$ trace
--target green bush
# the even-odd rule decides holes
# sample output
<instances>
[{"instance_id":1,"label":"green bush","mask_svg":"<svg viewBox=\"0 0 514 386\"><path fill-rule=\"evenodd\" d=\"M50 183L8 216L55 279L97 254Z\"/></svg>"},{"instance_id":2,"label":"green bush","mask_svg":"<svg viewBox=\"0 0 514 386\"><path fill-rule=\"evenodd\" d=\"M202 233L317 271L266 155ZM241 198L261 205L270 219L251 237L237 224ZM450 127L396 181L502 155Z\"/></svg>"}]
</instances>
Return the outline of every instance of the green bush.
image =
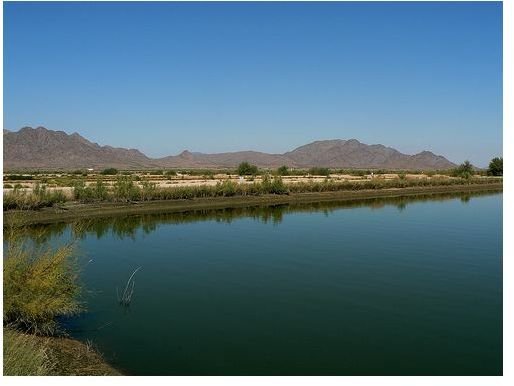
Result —
<instances>
[{"instance_id":1,"label":"green bush","mask_svg":"<svg viewBox=\"0 0 514 386\"><path fill-rule=\"evenodd\" d=\"M248 175L255 175L259 172L257 166L249 164L247 161L240 163L237 169L237 174L241 176Z\"/></svg>"},{"instance_id":2,"label":"green bush","mask_svg":"<svg viewBox=\"0 0 514 386\"><path fill-rule=\"evenodd\" d=\"M284 165L284 166L279 167L277 170L277 175L282 176L286 176L290 175L290 172L288 167Z\"/></svg>"},{"instance_id":3,"label":"green bush","mask_svg":"<svg viewBox=\"0 0 514 386\"><path fill-rule=\"evenodd\" d=\"M105 175L116 175L118 174L118 170L115 168L109 168L102 170L100 174Z\"/></svg>"},{"instance_id":4,"label":"green bush","mask_svg":"<svg viewBox=\"0 0 514 386\"><path fill-rule=\"evenodd\" d=\"M79 291L77 263L74 257L74 248L72 244L55 249L49 247L42 249L22 241L20 229L14 227L3 232L7 243L4 259L3 274L4 306L3 311L4 325L32 333L47 335L55 334L58 330L58 324L55 318L76 314L80 309L78 298Z\"/></svg>"},{"instance_id":5,"label":"green bush","mask_svg":"<svg viewBox=\"0 0 514 386\"><path fill-rule=\"evenodd\" d=\"M114 200L119 201L137 201L140 197L140 190L134 183L130 176L119 176L113 186L113 196Z\"/></svg>"},{"instance_id":6,"label":"green bush","mask_svg":"<svg viewBox=\"0 0 514 386\"><path fill-rule=\"evenodd\" d=\"M457 177L460 177L465 179L469 179L473 174L474 169L473 166L469 161L466 161L453 170L453 175Z\"/></svg>"},{"instance_id":7,"label":"green bush","mask_svg":"<svg viewBox=\"0 0 514 386\"><path fill-rule=\"evenodd\" d=\"M101 179L97 179L95 184L91 186L87 186L84 180L75 181L74 187L74 198L79 201L87 203L87 202L102 201L108 200L110 198L108 188Z\"/></svg>"},{"instance_id":8,"label":"green bush","mask_svg":"<svg viewBox=\"0 0 514 386\"><path fill-rule=\"evenodd\" d=\"M491 176L503 176L503 158L496 157L491 160L491 161L488 168L487 174Z\"/></svg>"},{"instance_id":9,"label":"green bush","mask_svg":"<svg viewBox=\"0 0 514 386\"><path fill-rule=\"evenodd\" d=\"M139 189L140 195L140 200L143 201L147 201L151 200L156 196L156 192L157 188L155 183L152 183L147 181L143 181L142 183L142 187L143 188Z\"/></svg>"},{"instance_id":10,"label":"green bush","mask_svg":"<svg viewBox=\"0 0 514 386\"><path fill-rule=\"evenodd\" d=\"M273 180L271 184L270 189L268 193L273 194L281 195L284 194L289 194L289 191L287 187L283 182L282 177L278 176L273 179Z\"/></svg>"},{"instance_id":11,"label":"green bush","mask_svg":"<svg viewBox=\"0 0 514 386\"><path fill-rule=\"evenodd\" d=\"M34 178L33 176L29 175L5 175L4 178L4 180L8 180L12 181L17 180L33 180Z\"/></svg>"},{"instance_id":12,"label":"green bush","mask_svg":"<svg viewBox=\"0 0 514 386\"><path fill-rule=\"evenodd\" d=\"M314 167L310 169L309 170L309 174L316 176L326 176L330 175L330 170L327 168L318 167Z\"/></svg>"}]
</instances>

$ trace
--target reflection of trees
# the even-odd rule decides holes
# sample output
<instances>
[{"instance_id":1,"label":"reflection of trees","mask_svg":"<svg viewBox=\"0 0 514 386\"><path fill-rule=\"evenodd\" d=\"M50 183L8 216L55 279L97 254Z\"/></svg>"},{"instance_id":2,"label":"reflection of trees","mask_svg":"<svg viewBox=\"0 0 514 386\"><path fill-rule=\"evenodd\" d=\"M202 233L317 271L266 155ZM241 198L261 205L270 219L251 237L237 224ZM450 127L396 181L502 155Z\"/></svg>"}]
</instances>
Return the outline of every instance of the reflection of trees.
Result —
<instances>
[{"instance_id":1,"label":"reflection of trees","mask_svg":"<svg viewBox=\"0 0 514 386\"><path fill-rule=\"evenodd\" d=\"M396 205L399 211L401 212L405 210L407 206L407 203L403 201L396 204Z\"/></svg>"},{"instance_id":2,"label":"reflection of trees","mask_svg":"<svg viewBox=\"0 0 514 386\"><path fill-rule=\"evenodd\" d=\"M472 197L496 194L488 192L471 193L456 193L428 194L397 197L388 197L365 199L308 203L297 203L274 205L266 205L243 208L231 208L207 210L195 210L171 213L150 214L123 216L117 216L76 221L72 224L60 223L30 227L30 237L34 239L39 243L48 241L51 237L60 236L70 227L73 233L82 239L87 235L93 235L99 238L109 235L119 238L135 238L138 231L149 234L156 230L160 224L176 224L191 223L199 221L214 221L222 223L229 223L240 218L249 218L266 223L280 224L284 216L290 213L310 213L321 212L328 217L334 210L367 207L378 209L390 205L396 206L400 211L404 211L408 204L415 202L435 202L453 199L459 199L463 202L468 202Z\"/></svg>"}]
</instances>

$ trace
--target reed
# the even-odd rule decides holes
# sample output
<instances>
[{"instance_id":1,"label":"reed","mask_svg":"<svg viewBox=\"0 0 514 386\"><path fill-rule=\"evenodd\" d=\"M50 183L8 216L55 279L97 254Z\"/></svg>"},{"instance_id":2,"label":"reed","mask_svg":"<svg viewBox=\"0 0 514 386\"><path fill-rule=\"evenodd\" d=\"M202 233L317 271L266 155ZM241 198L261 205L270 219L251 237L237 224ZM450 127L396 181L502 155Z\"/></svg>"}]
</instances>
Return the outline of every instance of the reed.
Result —
<instances>
[{"instance_id":1,"label":"reed","mask_svg":"<svg viewBox=\"0 0 514 386\"><path fill-rule=\"evenodd\" d=\"M118 289L119 288L116 288L117 296L119 304L125 306L129 306L131 302L134 291L135 284L135 280L134 275L143 267L137 267L139 268L135 269L127 281L123 292L120 297L120 295Z\"/></svg>"},{"instance_id":2,"label":"reed","mask_svg":"<svg viewBox=\"0 0 514 386\"><path fill-rule=\"evenodd\" d=\"M45 185L36 184L34 188L31 191L27 190L22 190L19 185L15 185L13 190L9 192L5 192L3 196L3 206L4 210L16 209L23 210L30 210L53 206L55 204L64 202L68 199L62 191L48 191Z\"/></svg>"}]
</instances>

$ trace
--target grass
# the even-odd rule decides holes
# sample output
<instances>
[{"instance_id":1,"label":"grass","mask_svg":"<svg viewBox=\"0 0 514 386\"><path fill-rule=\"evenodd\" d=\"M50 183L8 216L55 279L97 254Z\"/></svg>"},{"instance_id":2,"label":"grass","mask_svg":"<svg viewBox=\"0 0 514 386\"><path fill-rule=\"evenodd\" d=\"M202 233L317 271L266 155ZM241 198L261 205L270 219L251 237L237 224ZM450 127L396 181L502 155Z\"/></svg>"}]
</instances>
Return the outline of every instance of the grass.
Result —
<instances>
[{"instance_id":1,"label":"grass","mask_svg":"<svg viewBox=\"0 0 514 386\"><path fill-rule=\"evenodd\" d=\"M3 335L4 339L3 348L4 361L3 370L4 376L22 376L89 375L120 375L118 371L107 364L99 353L95 350L90 342L84 343L74 340L65 338L43 337L24 333L8 328L3 328Z\"/></svg>"},{"instance_id":2,"label":"grass","mask_svg":"<svg viewBox=\"0 0 514 386\"><path fill-rule=\"evenodd\" d=\"M4 372L4 376L23 376L32 375L39 376L52 374L55 365L50 356L47 345L40 339L32 335L23 334L8 328L4 328L3 333L3 349L4 361L3 366Z\"/></svg>"},{"instance_id":3,"label":"grass","mask_svg":"<svg viewBox=\"0 0 514 386\"><path fill-rule=\"evenodd\" d=\"M33 190L29 192L21 190L19 186L15 186L11 192L4 193L3 198L3 206L4 210L15 209L28 210L39 209L45 207L49 207L59 203L65 202L67 198L62 191L48 191L45 185L36 184Z\"/></svg>"}]
</instances>

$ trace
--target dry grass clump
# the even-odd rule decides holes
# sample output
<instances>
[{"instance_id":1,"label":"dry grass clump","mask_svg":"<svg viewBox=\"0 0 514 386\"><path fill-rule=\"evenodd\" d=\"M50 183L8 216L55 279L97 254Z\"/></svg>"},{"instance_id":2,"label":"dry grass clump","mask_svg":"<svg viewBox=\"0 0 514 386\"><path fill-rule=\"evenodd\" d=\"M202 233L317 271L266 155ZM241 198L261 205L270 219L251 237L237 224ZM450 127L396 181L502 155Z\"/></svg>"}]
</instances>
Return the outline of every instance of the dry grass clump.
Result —
<instances>
[{"instance_id":1,"label":"dry grass clump","mask_svg":"<svg viewBox=\"0 0 514 386\"><path fill-rule=\"evenodd\" d=\"M34 376L51 375L54 367L54 362L49 354L49 350L42 340L36 336L24 334L4 327L3 334L3 354L4 356L3 371L4 376L21 376L36 375Z\"/></svg>"}]
</instances>

